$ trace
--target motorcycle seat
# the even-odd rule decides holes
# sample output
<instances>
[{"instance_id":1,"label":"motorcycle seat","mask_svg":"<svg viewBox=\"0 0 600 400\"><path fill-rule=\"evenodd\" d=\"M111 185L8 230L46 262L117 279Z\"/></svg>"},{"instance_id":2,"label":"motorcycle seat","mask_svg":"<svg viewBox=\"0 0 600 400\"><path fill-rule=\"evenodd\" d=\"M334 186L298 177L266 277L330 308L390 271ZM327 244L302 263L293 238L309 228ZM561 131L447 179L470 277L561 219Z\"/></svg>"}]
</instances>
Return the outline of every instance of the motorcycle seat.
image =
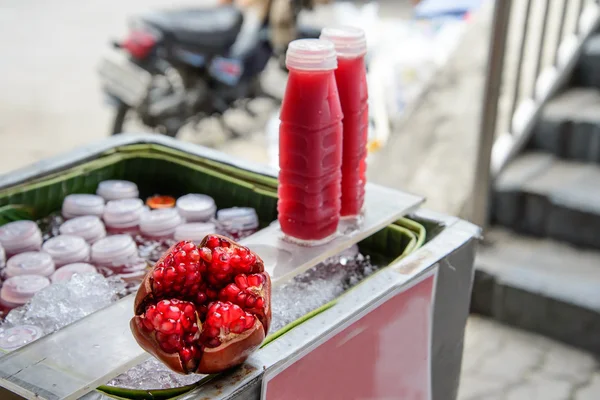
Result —
<instances>
[{"instance_id":1,"label":"motorcycle seat","mask_svg":"<svg viewBox=\"0 0 600 400\"><path fill-rule=\"evenodd\" d=\"M231 5L212 8L186 9L163 11L150 14L141 19L159 30L172 36L176 40L190 45L213 49L222 49L231 47L235 41L242 27L244 17L240 9Z\"/></svg>"}]
</instances>

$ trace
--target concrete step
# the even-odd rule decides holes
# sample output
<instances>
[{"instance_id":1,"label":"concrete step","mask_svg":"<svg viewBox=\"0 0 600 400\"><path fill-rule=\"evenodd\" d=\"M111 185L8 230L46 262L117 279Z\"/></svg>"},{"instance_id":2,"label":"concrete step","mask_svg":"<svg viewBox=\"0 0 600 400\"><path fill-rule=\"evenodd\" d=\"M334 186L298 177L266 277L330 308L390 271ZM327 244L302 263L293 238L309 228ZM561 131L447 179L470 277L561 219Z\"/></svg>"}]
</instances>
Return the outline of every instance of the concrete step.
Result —
<instances>
[{"instance_id":1,"label":"concrete step","mask_svg":"<svg viewBox=\"0 0 600 400\"><path fill-rule=\"evenodd\" d=\"M492 317L504 323L541 334L600 355L600 252L589 250L585 251L560 242L547 239L539 239L517 235L511 231L495 228L486 234L486 243L480 249L475 262L476 270L471 307L473 312Z\"/></svg>"},{"instance_id":2,"label":"concrete step","mask_svg":"<svg viewBox=\"0 0 600 400\"><path fill-rule=\"evenodd\" d=\"M542 237L547 237L567 242L575 245L600 249L600 166L584 163L561 160L548 154L531 151L520 156L507 167L495 182L492 205L492 217L495 224L512 229L517 232Z\"/></svg>"},{"instance_id":3,"label":"concrete step","mask_svg":"<svg viewBox=\"0 0 600 400\"><path fill-rule=\"evenodd\" d=\"M572 160L594 163L600 163L600 90L593 88L570 88L554 98L545 106L535 127L529 145L529 149L547 152L559 157ZM600 65L597 74L600 80Z\"/></svg>"}]
</instances>

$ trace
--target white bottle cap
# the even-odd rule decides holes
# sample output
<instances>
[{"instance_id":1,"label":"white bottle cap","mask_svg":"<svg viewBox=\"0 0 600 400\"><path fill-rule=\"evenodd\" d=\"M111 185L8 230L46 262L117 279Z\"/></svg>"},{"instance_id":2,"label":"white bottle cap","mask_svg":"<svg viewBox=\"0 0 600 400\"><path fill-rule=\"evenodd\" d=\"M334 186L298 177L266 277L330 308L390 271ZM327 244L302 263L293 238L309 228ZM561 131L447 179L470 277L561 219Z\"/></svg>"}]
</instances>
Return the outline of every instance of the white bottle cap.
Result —
<instances>
[{"instance_id":1,"label":"white bottle cap","mask_svg":"<svg viewBox=\"0 0 600 400\"><path fill-rule=\"evenodd\" d=\"M325 71L337 69L337 59L334 44L328 41L317 39L301 39L290 42L286 56L286 64L288 68L309 71Z\"/></svg>"},{"instance_id":2,"label":"white bottle cap","mask_svg":"<svg viewBox=\"0 0 600 400\"><path fill-rule=\"evenodd\" d=\"M158 209L143 213L140 219L140 231L145 235L155 237L172 237L175 231L176 227L184 223L185 222L178 212L176 208L167 208L163 209Z\"/></svg>"},{"instance_id":3,"label":"white bottle cap","mask_svg":"<svg viewBox=\"0 0 600 400\"><path fill-rule=\"evenodd\" d=\"M89 260L90 256L90 246L84 239L78 236L64 235L60 235L46 241L42 248L43 250L52 256L57 267L77 262L84 262Z\"/></svg>"},{"instance_id":4,"label":"white bottle cap","mask_svg":"<svg viewBox=\"0 0 600 400\"><path fill-rule=\"evenodd\" d=\"M343 27L328 27L323 29L319 38L333 43L338 57L347 58L355 58L364 56L367 52L367 47L366 36L364 30L354 27Z\"/></svg>"},{"instance_id":5,"label":"white bottle cap","mask_svg":"<svg viewBox=\"0 0 600 400\"><path fill-rule=\"evenodd\" d=\"M0 296L2 300L9 303L19 305L27 303L36 293L50 285L49 279L45 277L37 275L21 275L13 277L6 280L0 290Z\"/></svg>"},{"instance_id":6,"label":"white bottle cap","mask_svg":"<svg viewBox=\"0 0 600 400\"><path fill-rule=\"evenodd\" d=\"M178 226L175 231L174 236L175 241L181 241L188 240L198 244L203 240L206 235L216 233L216 227L214 223L206 222L199 222L195 223L188 223Z\"/></svg>"},{"instance_id":7,"label":"white bottle cap","mask_svg":"<svg viewBox=\"0 0 600 400\"><path fill-rule=\"evenodd\" d=\"M100 196L89 194L73 194L66 197L63 202L62 211L63 216L68 219L80 216L90 215L101 216L104 209L104 199Z\"/></svg>"},{"instance_id":8,"label":"white bottle cap","mask_svg":"<svg viewBox=\"0 0 600 400\"><path fill-rule=\"evenodd\" d=\"M117 265L121 263L125 263L132 258L137 256L138 252L137 247L131 236L124 234L119 235L114 235L101 239L92 245L91 252L91 257L93 262L98 265Z\"/></svg>"},{"instance_id":9,"label":"white bottle cap","mask_svg":"<svg viewBox=\"0 0 600 400\"><path fill-rule=\"evenodd\" d=\"M256 212L254 208L244 207L233 207L235 208L222 209L217 212L217 219L224 228L229 231L239 231L255 229L259 228L259 220Z\"/></svg>"},{"instance_id":10,"label":"white bottle cap","mask_svg":"<svg viewBox=\"0 0 600 400\"><path fill-rule=\"evenodd\" d=\"M193 222L200 221L207 221L214 217L217 208L214 199L209 196L201 194L188 194L179 198L176 203L176 207L180 215L187 221Z\"/></svg>"},{"instance_id":11,"label":"white bottle cap","mask_svg":"<svg viewBox=\"0 0 600 400\"><path fill-rule=\"evenodd\" d=\"M17 221L6 224L0 227L0 242L8 255L26 251L32 251L41 249L42 239L41 231L35 222L27 220Z\"/></svg>"},{"instance_id":12,"label":"white bottle cap","mask_svg":"<svg viewBox=\"0 0 600 400\"><path fill-rule=\"evenodd\" d=\"M96 194L102 197L107 201L114 200L130 198L135 198L139 197L139 193L138 188L136 184L132 182L124 180L107 180L99 183Z\"/></svg>"},{"instance_id":13,"label":"white bottle cap","mask_svg":"<svg viewBox=\"0 0 600 400\"><path fill-rule=\"evenodd\" d=\"M106 224L109 228L122 229L130 228L138 226L141 215L148 210L144 205L144 203L141 199L135 198L123 199L109 201L105 206L103 218Z\"/></svg>"},{"instance_id":14,"label":"white bottle cap","mask_svg":"<svg viewBox=\"0 0 600 400\"><path fill-rule=\"evenodd\" d=\"M60 226L59 231L61 235L70 235L82 237L84 239L89 243L92 243L106 236L106 231L104 225L99 217L89 215L87 216L77 217L67 221Z\"/></svg>"},{"instance_id":15,"label":"white bottle cap","mask_svg":"<svg viewBox=\"0 0 600 400\"><path fill-rule=\"evenodd\" d=\"M94 273L98 272L94 266L90 264L86 263L72 263L74 264L69 264L62 267L57 270L52 274L51 279L52 283L62 282L67 281L75 274Z\"/></svg>"},{"instance_id":16,"label":"white bottle cap","mask_svg":"<svg viewBox=\"0 0 600 400\"><path fill-rule=\"evenodd\" d=\"M55 264L50 254L43 252L24 252L11 257L6 264L6 268L5 272L7 277L11 277L21 275L33 275L50 276L55 270Z\"/></svg>"},{"instance_id":17,"label":"white bottle cap","mask_svg":"<svg viewBox=\"0 0 600 400\"><path fill-rule=\"evenodd\" d=\"M36 326L30 325L21 325L6 329L0 332L0 348L9 352L17 349L42 337L43 333L42 329Z\"/></svg>"}]
</instances>

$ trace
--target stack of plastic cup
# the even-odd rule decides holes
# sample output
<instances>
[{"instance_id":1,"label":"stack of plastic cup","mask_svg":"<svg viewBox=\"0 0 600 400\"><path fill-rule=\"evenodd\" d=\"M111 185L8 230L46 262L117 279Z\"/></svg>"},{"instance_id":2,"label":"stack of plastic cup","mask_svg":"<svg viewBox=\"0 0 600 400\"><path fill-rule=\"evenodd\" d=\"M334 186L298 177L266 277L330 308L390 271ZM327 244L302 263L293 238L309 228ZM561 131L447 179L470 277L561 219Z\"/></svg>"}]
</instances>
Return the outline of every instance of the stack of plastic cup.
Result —
<instances>
[{"instance_id":1,"label":"stack of plastic cup","mask_svg":"<svg viewBox=\"0 0 600 400\"><path fill-rule=\"evenodd\" d=\"M64 235L59 235L45 242L42 248L45 252L51 255L55 263L57 268L69 264L89 261L90 257L90 246L84 239L78 236Z\"/></svg>"},{"instance_id":2,"label":"stack of plastic cup","mask_svg":"<svg viewBox=\"0 0 600 400\"><path fill-rule=\"evenodd\" d=\"M13 351L42 337L43 335L43 330L37 326L29 325L22 325L16 326L4 330L0 332L0 349L9 352Z\"/></svg>"},{"instance_id":3,"label":"stack of plastic cup","mask_svg":"<svg viewBox=\"0 0 600 400\"><path fill-rule=\"evenodd\" d=\"M72 263L64 266L57 270L52 274L51 279L52 283L64 282L69 280L74 274L97 273L97 269L92 265L87 263Z\"/></svg>"},{"instance_id":4,"label":"stack of plastic cup","mask_svg":"<svg viewBox=\"0 0 600 400\"><path fill-rule=\"evenodd\" d=\"M185 221L179 214L175 208L166 208L164 209L158 209L143 213L140 219L140 230L142 235L148 238L159 240L162 239L172 239L177 226L182 225Z\"/></svg>"},{"instance_id":5,"label":"stack of plastic cup","mask_svg":"<svg viewBox=\"0 0 600 400\"><path fill-rule=\"evenodd\" d=\"M106 236L106 230L100 218L96 216L89 215L87 216L77 217L67 221L60 226L59 231L61 235L80 236L90 244Z\"/></svg>"},{"instance_id":6,"label":"stack of plastic cup","mask_svg":"<svg viewBox=\"0 0 600 400\"><path fill-rule=\"evenodd\" d=\"M132 182L124 180L107 180L99 183L96 194L102 197L107 201L131 198L135 198L139 197L139 193L138 188L136 184Z\"/></svg>"},{"instance_id":7,"label":"stack of plastic cup","mask_svg":"<svg viewBox=\"0 0 600 400\"><path fill-rule=\"evenodd\" d=\"M120 235L109 236L96 242L92 247L92 261L105 276L117 275L129 284L140 284L147 271L148 265L146 261L139 257L137 246L131 236L124 234Z\"/></svg>"},{"instance_id":8,"label":"stack of plastic cup","mask_svg":"<svg viewBox=\"0 0 600 400\"><path fill-rule=\"evenodd\" d=\"M176 203L176 207L180 215L188 222L205 222L210 220L215 217L215 215L217 208L214 199L209 196L201 194L188 194L179 198Z\"/></svg>"},{"instance_id":9,"label":"stack of plastic cup","mask_svg":"<svg viewBox=\"0 0 600 400\"><path fill-rule=\"evenodd\" d=\"M222 230L228 235L237 240L252 234L258 230L259 226L259 221L255 209L244 207L233 207L235 208L222 209L217 212L217 220Z\"/></svg>"},{"instance_id":10,"label":"stack of plastic cup","mask_svg":"<svg viewBox=\"0 0 600 400\"><path fill-rule=\"evenodd\" d=\"M48 278L38 275L19 275L6 280L0 290L0 305L5 315L12 309L23 305L29 301L35 294L50 285L50 282Z\"/></svg>"},{"instance_id":11,"label":"stack of plastic cup","mask_svg":"<svg viewBox=\"0 0 600 400\"><path fill-rule=\"evenodd\" d=\"M193 243L199 244L203 240L206 235L216 233L216 227L214 223L206 222L197 222L193 223L188 223L178 226L175 231L174 236L175 241L181 241L185 240L195 242Z\"/></svg>"},{"instance_id":12,"label":"stack of plastic cup","mask_svg":"<svg viewBox=\"0 0 600 400\"><path fill-rule=\"evenodd\" d=\"M49 254L44 252L24 252L26 253L21 253L10 258L6 264L6 267L4 273L8 278L20 275L38 275L47 277L51 275L55 272L55 262Z\"/></svg>"},{"instance_id":13,"label":"stack of plastic cup","mask_svg":"<svg viewBox=\"0 0 600 400\"><path fill-rule=\"evenodd\" d=\"M40 249L42 244L42 235L40 230L36 223L32 221L16 221L3 225L0 229L0 243L3 247L8 257L15 254L28 251L36 251Z\"/></svg>"},{"instance_id":14,"label":"stack of plastic cup","mask_svg":"<svg viewBox=\"0 0 600 400\"><path fill-rule=\"evenodd\" d=\"M136 234L139 230L139 226L140 218L142 214L149 211L142 200L137 198L132 198L130 199L124 199L109 201L105 207L103 217L104 221L109 232L114 234L125 233Z\"/></svg>"},{"instance_id":15,"label":"stack of plastic cup","mask_svg":"<svg viewBox=\"0 0 600 400\"><path fill-rule=\"evenodd\" d=\"M92 215L100 217L103 213L104 209L104 199L100 196L89 194L73 194L68 196L63 200L62 211L63 218L69 219L81 216Z\"/></svg>"}]
</instances>

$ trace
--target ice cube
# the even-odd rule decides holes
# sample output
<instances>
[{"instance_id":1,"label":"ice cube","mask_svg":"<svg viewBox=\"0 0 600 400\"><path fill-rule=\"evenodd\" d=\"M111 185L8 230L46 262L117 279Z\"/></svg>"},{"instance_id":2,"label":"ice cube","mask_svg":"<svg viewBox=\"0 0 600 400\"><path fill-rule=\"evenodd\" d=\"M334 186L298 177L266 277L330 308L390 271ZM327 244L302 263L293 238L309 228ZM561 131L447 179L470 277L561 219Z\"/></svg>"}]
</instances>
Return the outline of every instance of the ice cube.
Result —
<instances>
[{"instance_id":1,"label":"ice cube","mask_svg":"<svg viewBox=\"0 0 600 400\"><path fill-rule=\"evenodd\" d=\"M146 361L132 368L125 373L120 375L107 384L113 386L136 389L144 389L148 390L155 389L164 389L190 385L196 383L205 376L196 374L184 375L178 374L172 371L161 362L152 356Z\"/></svg>"},{"instance_id":2,"label":"ice cube","mask_svg":"<svg viewBox=\"0 0 600 400\"><path fill-rule=\"evenodd\" d=\"M27 324L39 326L47 333L52 332L80 319L98 310L107 306L118 299L118 295L115 286L100 274L94 273L87 274L76 274L68 281L56 283L39 292L25 305L11 311L5 320L12 325L20 325Z\"/></svg>"}]
</instances>

